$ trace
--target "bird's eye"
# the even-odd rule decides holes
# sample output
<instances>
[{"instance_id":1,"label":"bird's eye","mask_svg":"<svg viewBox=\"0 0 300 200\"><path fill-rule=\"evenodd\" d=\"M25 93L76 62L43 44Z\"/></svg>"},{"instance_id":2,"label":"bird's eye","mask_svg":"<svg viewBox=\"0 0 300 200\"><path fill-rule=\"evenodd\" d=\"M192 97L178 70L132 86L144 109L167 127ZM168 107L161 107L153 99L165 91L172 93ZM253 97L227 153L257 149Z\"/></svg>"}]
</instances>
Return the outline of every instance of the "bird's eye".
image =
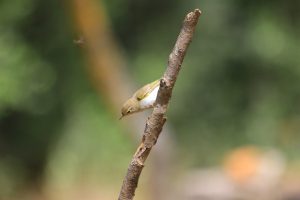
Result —
<instances>
[{"instance_id":1,"label":"bird's eye","mask_svg":"<svg viewBox=\"0 0 300 200\"><path fill-rule=\"evenodd\" d=\"M128 114L132 111L130 110L128 110L127 113Z\"/></svg>"}]
</instances>

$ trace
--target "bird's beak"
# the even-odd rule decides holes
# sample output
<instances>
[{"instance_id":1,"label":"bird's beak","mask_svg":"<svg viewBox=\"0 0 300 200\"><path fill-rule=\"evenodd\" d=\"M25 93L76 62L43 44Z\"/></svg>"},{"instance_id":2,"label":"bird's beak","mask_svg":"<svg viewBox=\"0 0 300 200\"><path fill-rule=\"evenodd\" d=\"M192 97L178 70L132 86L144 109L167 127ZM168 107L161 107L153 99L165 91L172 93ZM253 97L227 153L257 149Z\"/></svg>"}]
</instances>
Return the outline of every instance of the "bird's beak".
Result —
<instances>
[{"instance_id":1,"label":"bird's beak","mask_svg":"<svg viewBox=\"0 0 300 200\"><path fill-rule=\"evenodd\" d=\"M122 116L118 119L121 120L124 116L125 115L120 115Z\"/></svg>"}]
</instances>

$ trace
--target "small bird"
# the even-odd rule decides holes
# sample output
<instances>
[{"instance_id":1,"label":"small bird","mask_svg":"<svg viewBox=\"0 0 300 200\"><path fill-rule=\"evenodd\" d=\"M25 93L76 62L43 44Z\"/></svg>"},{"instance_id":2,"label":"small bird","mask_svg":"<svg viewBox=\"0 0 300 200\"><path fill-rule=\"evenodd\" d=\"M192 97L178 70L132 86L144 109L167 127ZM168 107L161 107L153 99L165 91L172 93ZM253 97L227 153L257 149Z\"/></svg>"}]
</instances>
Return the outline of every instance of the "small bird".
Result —
<instances>
[{"instance_id":1,"label":"small bird","mask_svg":"<svg viewBox=\"0 0 300 200\"><path fill-rule=\"evenodd\" d=\"M132 97L127 100L123 105L121 111L121 115L120 119L124 118L123 117L133 113L139 112L149 108L153 108L157 95L159 88L160 83L160 79L158 79L153 82L146 85L141 88L134 93Z\"/></svg>"}]
</instances>

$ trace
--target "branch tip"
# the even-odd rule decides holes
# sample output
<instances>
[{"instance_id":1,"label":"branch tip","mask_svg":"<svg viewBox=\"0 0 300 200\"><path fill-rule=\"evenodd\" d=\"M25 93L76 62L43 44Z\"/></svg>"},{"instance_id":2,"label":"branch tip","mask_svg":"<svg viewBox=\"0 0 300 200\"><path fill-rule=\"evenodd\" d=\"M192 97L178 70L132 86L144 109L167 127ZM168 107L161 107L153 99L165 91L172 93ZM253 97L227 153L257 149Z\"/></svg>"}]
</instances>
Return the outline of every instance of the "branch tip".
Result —
<instances>
[{"instance_id":1,"label":"branch tip","mask_svg":"<svg viewBox=\"0 0 300 200\"><path fill-rule=\"evenodd\" d=\"M202 11L201 10L197 8L197 9L194 10L194 12L195 14L200 16L202 13Z\"/></svg>"}]
</instances>

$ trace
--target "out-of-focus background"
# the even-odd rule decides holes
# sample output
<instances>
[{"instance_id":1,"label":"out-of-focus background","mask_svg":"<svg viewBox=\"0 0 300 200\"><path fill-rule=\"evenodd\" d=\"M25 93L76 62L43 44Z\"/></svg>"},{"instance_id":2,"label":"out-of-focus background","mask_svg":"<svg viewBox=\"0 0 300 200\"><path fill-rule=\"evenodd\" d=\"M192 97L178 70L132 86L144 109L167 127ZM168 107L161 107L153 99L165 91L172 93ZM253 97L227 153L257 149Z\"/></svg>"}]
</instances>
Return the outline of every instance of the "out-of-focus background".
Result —
<instances>
[{"instance_id":1,"label":"out-of-focus background","mask_svg":"<svg viewBox=\"0 0 300 200\"><path fill-rule=\"evenodd\" d=\"M183 64L169 107L167 125L141 176L135 199L155 200L180 199L188 200L205 199L221 200L226 199L269 199L300 200L300 0L285 1L203 0L178 1L170 0L154 0L150 1L136 0L84 0L49 1L37 0L15 1L1 0L0 6L0 199L9 200L61 200L76 199L97 200L116 199L131 158L140 140L147 114L140 113L118 121L119 111L123 102L139 87L162 76L170 53L180 29L184 16L193 9L200 8L202 12L196 32Z\"/></svg>"}]
</instances>

